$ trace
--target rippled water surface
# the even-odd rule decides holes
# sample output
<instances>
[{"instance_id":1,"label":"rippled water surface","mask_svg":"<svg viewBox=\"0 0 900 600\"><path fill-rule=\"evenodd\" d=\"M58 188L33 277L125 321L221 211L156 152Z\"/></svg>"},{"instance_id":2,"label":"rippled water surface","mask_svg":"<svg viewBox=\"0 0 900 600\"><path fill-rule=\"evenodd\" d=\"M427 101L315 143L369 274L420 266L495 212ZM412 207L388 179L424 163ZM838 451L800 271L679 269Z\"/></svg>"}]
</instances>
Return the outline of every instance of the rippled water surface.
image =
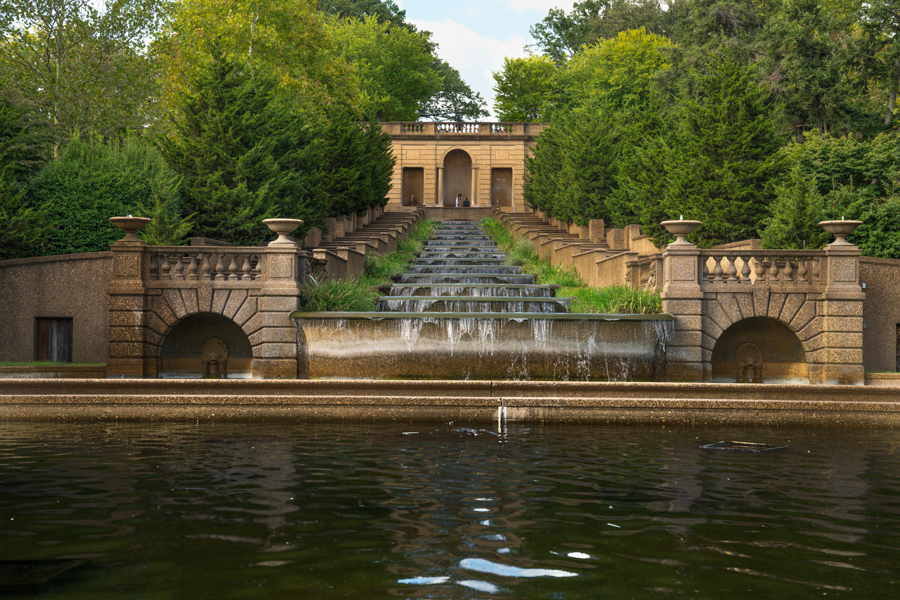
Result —
<instances>
[{"instance_id":1,"label":"rippled water surface","mask_svg":"<svg viewBox=\"0 0 900 600\"><path fill-rule=\"evenodd\" d=\"M900 597L900 460L897 432L884 430L511 426L501 433L466 424L371 425L297 424L90 424L0 423L0 560L86 557L92 560L45 585L39 598L651 598ZM698 446L725 439L791 445L788 452L758 455L702 450Z\"/></svg>"}]
</instances>

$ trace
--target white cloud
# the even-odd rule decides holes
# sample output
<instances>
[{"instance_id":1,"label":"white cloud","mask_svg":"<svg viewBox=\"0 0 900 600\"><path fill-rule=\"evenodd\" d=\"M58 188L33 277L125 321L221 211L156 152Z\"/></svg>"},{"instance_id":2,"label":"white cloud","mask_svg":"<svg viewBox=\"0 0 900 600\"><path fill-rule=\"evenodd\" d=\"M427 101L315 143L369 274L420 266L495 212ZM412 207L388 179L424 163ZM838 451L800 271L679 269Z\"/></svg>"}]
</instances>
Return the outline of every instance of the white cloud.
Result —
<instances>
[{"instance_id":1,"label":"white cloud","mask_svg":"<svg viewBox=\"0 0 900 600\"><path fill-rule=\"evenodd\" d=\"M520 35L516 35L506 40L501 40L481 35L452 19L441 22L413 21L415 27L433 32L432 38L439 46L437 53L440 57L459 71L462 77L472 89L480 93L487 103L488 109L492 110L494 97L492 71L499 71L502 67L504 56L517 57L525 55L524 48L531 40Z\"/></svg>"}]
</instances>

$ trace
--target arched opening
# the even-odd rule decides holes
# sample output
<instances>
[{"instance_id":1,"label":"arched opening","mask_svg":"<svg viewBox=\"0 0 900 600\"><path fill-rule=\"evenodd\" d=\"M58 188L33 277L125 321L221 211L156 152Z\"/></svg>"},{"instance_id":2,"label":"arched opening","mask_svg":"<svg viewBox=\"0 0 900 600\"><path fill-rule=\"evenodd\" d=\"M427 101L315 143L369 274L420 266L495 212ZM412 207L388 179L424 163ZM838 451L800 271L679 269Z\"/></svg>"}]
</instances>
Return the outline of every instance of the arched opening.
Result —
<instances>
[{"instance_id":1,"label":"arched opening","mask_svg":"<svg viewBox=\"0 0 900 600\"><path fill-rule=\"evenodd\" d=\"M809 370L802 344L794 332L777 320L765 317L755 317L739 321L726 329L718 339L713 350L711 362L713 382L727 382L804 383L809 383Z\"/></svg>"},{"instance_id":2,"label":"arched opening","mask_svg":"<svg viewBox=\"0 0 900 600\"><path fill-rule=\"evenodd\" d=\"M160 349L159 360L159 378L250 378L252 370L252 350L248 337L237 324L222 315L210 313L200 313L186 317L174 325L165 337Z\"/></svg>"},{"instance_id":3,"label":"arched opening","mask_svg":"<svg viewBox=\"0 0 900 600\"><path fill-rule=\"evenodd\" d=\"M444 159L443 206L456 206L457 197L460 197L460 207L467 197L472 204L471 192L472 172L472 160L469 154L462 150L456 149L449 152Z\"/></svg>"}]
</instances>

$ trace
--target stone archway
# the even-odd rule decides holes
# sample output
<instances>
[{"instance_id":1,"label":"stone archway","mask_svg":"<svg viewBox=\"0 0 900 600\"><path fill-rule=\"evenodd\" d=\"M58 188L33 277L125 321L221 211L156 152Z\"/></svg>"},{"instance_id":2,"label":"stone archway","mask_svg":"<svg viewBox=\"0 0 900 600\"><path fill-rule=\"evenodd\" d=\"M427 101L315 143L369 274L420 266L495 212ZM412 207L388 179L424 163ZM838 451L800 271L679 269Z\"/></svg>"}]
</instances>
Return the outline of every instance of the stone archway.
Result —
<instances>
[{"instance_id":1,"label":"stone archway","mask_svg":"<svg viewBox=\"0 0 900 600\"><path fill-rule=\"evenodd\" d=\"M809 383L809 367L804 349L800 339L790 328L778 320L768 317L751 317L740 320L729 326L717 339L711 356L712 380L722 382L789 383Z\"/></svg>"},{"instance_id":2,"label":"stone archway","mask_svg":"<svg viewBox=\"0 0 900 600\"><path fill-rule=\"evenodd\" d=\"M443 162L444 171L443 182L443 206L455 207L457 195L461 195L463 199L468 198L472 204L475 200L471 197L472 189L472 170L473 162L471 156L465 151L461 149L454 149L447 153Z\"/></svg>"},{"instance_id":3,"label":"stone archway","mask_svg":"<svg viewBox=\"0 0 900 600\"><path fill-rule=\"evenodd\" d=\"M213 313L195 313L181 319L169 328L159 347L158 362L158 377L198 378L203 377L226 378L250 378L252 373L253 352L249 338L240 326L230 319L222 315Z\"/></svg>"}]
</instances>

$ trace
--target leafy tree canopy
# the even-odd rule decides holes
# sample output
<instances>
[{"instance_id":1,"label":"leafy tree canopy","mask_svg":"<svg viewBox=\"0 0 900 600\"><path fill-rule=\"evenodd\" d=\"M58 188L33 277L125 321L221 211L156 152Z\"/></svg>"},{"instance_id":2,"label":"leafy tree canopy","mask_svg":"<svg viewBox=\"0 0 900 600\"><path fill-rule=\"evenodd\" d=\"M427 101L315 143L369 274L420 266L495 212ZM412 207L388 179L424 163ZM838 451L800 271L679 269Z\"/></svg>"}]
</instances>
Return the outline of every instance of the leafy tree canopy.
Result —
<instances>
[{"instance_id":1,"label":"leafy tree canopy","mask_svg":"<svg viewBox=\"0 0 900 600\"><path fill-rule=\"evenodd\" d=\"M92 0L0 0L0 78L7 77L6 85L18 95L21 103L37 114L43 114L55 128L56 147L76 131L107 136L143 128L152 118L147 100L155 91L155 66L147 54L147 46L166 17L169 5L167 0L109 0L101 12Z\"/></svg>"},{"instance_id":2,"label":"leafy tree canopy","mask_svg":"<svg viewBox=\"0 0 900 600\"><path fill-rule=\"evenodd\" d=\"M174 9L170 20L157 42L155 49L160 58L162 87L160 101L168 113L174 114L179 97L214 60L210 49L215 45L228 58L267 72L276 81L278 93L291 101L297 111L321 116L329 106L340 104L362 109L362 101L358 79L353 68L341 57L325 24L325 15L316 10L313 0L270 0L264 3L253 0L182 0Z\"/></svg>"},{"instance_id":3,"label":"leafy tree canopy","mask_svg":"<svg viewBox=\"0 0 900 600\"><path fill-rule=\"evenodd\" d=\"M340 57L355 68L363 98L362 103L365 111L373 114L381 121L417 121L419 107L441 90L442 84L441 76L433 69L434 60L427 36L399 27L392 27L390 22L379 22L374 16L360 19L333 19L327 28L339 51Z\"/></svg>"},{"instance_id":4,"label":"leafy tree canopy","mask_svg":"<svg viewBox=\"0 0 900 600\"><path fill-rule=\"evenodd\" d=\"M492 73L496 83L494 87L496 116L502 121L522 121L535 122L546 121L558 104L559 99L557 67L551 59L545 56L534 56L522 58L505 58L502 71Z\"/></svg>"}]
</instances>

